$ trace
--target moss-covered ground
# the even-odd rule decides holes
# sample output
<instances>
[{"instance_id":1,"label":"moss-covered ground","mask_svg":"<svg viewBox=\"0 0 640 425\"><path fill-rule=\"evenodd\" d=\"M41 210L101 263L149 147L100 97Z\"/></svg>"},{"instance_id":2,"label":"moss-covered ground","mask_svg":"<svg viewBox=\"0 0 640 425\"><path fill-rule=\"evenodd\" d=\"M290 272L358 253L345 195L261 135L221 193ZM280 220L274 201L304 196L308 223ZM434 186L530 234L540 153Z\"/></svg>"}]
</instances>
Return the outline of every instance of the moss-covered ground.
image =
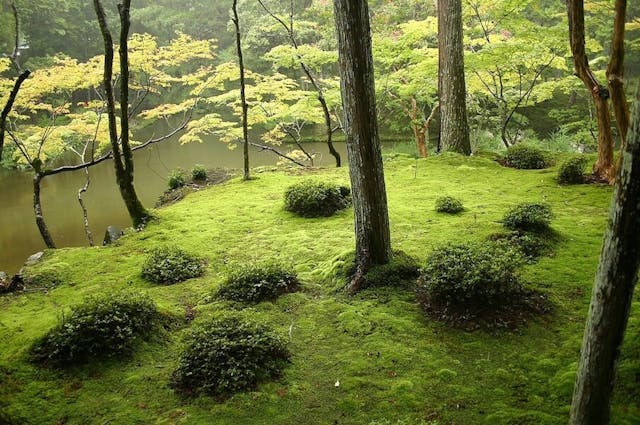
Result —
<instances>
[{"instance_id":1,"label":"moss-covered ground","mask_svg":"<svg viewBox=\"0 0 640 425\"><path fill-rule=\"evenodd\" d=\"M159 220L140 233L130 233L115 245L107 248L65 249L47 253L47 259L29 272L65 282L50 290L0 297L0 408L4 417L23 424L566 424L584 323L612 190L599 185L557 186L554 169L531 171L508 170L485 158L462 158L451 154L419 161L399 155L385 158L393 245L422 262L434 247L450 242L481 240L501 229L499 220L508 208L521 201L546 201L553 207L556 217L552 226L561 236L554 254L524 268L523 275L529 286L547 294L555 307L551 314L529 323L517 332L464 332L425 319L409 291L377 288L349 297L337 290L331 271L341 268L335 260L354 248L351 208L330 218L302 219L284 211L282 197L286 186L307 176L299 171L271 170L256 173L257 179L245 183L236 179L190 195L181 202L156 211ZM293 358L282 379L223 401L202 397L187 400L174 393L167 385L191 326L238 305L218 301L212 296L233 265L274 257L294 265L303 283L303 291L243 309L248 315L271 324L289 338ZM64 372L36 368L26 361L29 344L55 324L62 313L88 295L127 287L150 293L163 311L173 314L181 324L138 346L132 358L99 362ZM636 295L619 370L613 405L613 424L640 424L640 303ZM207 258L206 275L172 286L152 286L140 277L145 251L169 243ZM445 194L462 199L467 210L456 216L435 213L434 199ZM346 168L315 171L316 176L341 183L349 182ZM193 322L182 319L196 312Z\"/></svg>"}]
</instances>

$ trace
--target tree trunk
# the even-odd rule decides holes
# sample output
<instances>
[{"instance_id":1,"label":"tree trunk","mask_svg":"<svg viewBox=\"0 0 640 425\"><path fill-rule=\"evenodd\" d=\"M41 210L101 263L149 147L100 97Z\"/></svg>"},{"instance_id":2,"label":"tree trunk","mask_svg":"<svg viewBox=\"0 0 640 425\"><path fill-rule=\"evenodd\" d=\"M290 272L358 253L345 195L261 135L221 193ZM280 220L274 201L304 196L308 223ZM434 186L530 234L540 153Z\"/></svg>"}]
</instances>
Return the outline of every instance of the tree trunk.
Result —
<instances>
[{"instance_id":1,"label":"tree trunk","mask_svg":"<svg viewBox=\"0 0 640 425\"><path fill-rule=\"evenodd\" d=\"M83 223L85 234L88 240L89 246L94 246L94 242L90 226L88 215L88 211L83 198L83 194L87 192L89 188L91 181L88 167L84 169L85 175L85 183L78 191L77 195L78 201L83 213Z\"/></svg>"},{"instance_id":2,"label":"tree trunk","mask_svg":"<svg viewBox=\"0 0 640 425\"><path fill-rule=\"evenodd\" d=\"M54 249L56 248L55 244L44 219L42 208L40 195L41 191L41 183L43 176L37 171L35 172L33 183L33 187L34 197L33 206L35 214L36 222L39 231L47 247L47 248Z\"/></svg>"},{"instance_id":3,"label":"tree trunk","mask_svg":"<svg viewBox=\"0 0 640 425\"><path fill-rule=\"evenodd\" d=\"M631 127L623 155L622 166L618 175L618 182L613 197L610 209L609 226L605 235L583 340L581 356L573 399L570 423L574 425L605 425L609 423L610 399L614 384L616 366L629 316L640 263L640 86L636 93L635 104Z\"/></svg>"},{"instance_id":4,"label":"tree trunk","mask_svg":"<svg viewBox=\"0 0 640 425\"><path fill-rule=\"evenodd\" d=\"M612 104L623 148L625 143L629 124L629 111L624 90L624 47L625 25L627 4L627 0L616 0L614 26L612 38L612 49L610 61L607 70L607 76L609 89L611 93Z\"/></svg>"},{"instance_id":5,"label":"tree trunk","mask_svg":"<svg viewBox=\"0 0 640 425\"><path fill-rule=\"evenodd\" d=\"M586 54L585 45L584 7L583 0L566 0L567 7L571 48L573 55L576 74L583 82L592 97L595 106L598 125L598 159L594 167L594 171L597 176L611 183L615 180L615 172L613 162L613 139L611 129L611 119L607 101L610 96L609 91L597 81L590 68Z\"/></svg>"},{"instance_id":6,"label":"tree trunk","mask_svg":"<svg viewBox=\"0 0 640 425\"><path fill-rule=\"evenodd\" d=\"M461 0L438 0L438 29L439 51L439 76L441 127L442 144L444 149L467 155L471 155L471 149L466 104L466 87L464 71L463 37L462 24L462 9Z\"/></svg>"},{"instance_id":7,"label":"tree trunk","mask_svg":"<svg viewBox=\"0 0 640 425\"><path fill-rule=\"evenodd\" d=\"M0 114L0 161L2 161L3 155L5 137L6 129L6 123L9 115L22 84L30 75L30 71L26 70L20 74L15 82L6 104Z\"/></svg>"},{"instance_id":8,"label":"tree trunk","mask_svg":"<svg viewBox=\"0 0 640 425\"><path fill-rule=\"evenodd\" d=\"M243 180L250 180L249 155L248 124L247 120L248 112L248 105L246 101L246 91L245 74L244 61L242 49L240 24L237 9L238 0L234 0L232 8L233 12L233 21L236 32L236 44L240 73L240 86L242 109L243 143L243 157L244 161L243 168Z\"/></svg>"},{"instance_id":9,"label":"tree trunk","mask_svg":"<svg viewBox=\"0 0 640 425\"><path fill-rule=\"evenodd\" d=\"M378 130L375 97L373 60L372 55L368 5L366 0L334 0L335 19L337 30L342 98L345 120L345 129L347 137L347 146L354 207L356 247L356 274L349 288L352 292L358 290L364 275L371 266L389 263L391 253L390 235L384 174Z\"/></svg>"},{"instance_id":10,"label":"tree trunk","mask_svg":"<svg viewBox=\"0 0 640 425\"><path fill-rule=\"evenodd\" d=\"M138 197L133 184L134 176L133 155L129 141L129 111L128 107L129 87L128 37L130 24L130 0L126 0L118 6L121 25L120 42L120 82L121 132L119 140L117 130L115 98L113 87L113 62L114 56L112 35L109 30L105 13L100 0L94 0L94 6L104 41L105 53L103 82L105 89L109 127L110 142L113 154L116 179L121 195L134 226L138 227L145 224L150 216L142 204Z\"/></svg>"}]
</instances>

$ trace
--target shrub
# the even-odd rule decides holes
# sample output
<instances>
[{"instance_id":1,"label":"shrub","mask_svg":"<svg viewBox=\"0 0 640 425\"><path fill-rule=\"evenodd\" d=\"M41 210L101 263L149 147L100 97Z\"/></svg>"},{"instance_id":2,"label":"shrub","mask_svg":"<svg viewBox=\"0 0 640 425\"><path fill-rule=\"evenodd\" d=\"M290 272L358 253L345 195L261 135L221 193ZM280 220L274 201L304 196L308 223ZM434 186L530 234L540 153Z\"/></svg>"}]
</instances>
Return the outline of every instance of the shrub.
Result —
<instances>
[{"instance_id":1,"label":"shrub","mask_svg":"<svg viewBox=\"0 0 640 425\"><path fill-rule=\"evenodd\" d=\"M174 190L179 188L185 186L186 182L186 175L183 169L178 168L171 171L168 177L168 185L169 189Z\"/></svg>"},{"instance_id":2,"label":"shrub","mask_svg":"<svg viewBox=\"0 0 640 425\"><path fill-rule=\"evenodd\" d=\"M444 196L436 199L435 206L436 211L441 213L456 214L462 212L464 209L463 203L459 199L449 196Z\"/></svg>"},{"instance_id":3,"label":"shrub","mask_svg":"<svg viewBox=\"0 0 640 425\"><path fill-rule=\"evenodd\" d=\"M259 383L279 376L291 357L284 339L267 326L233 317L228 317L208 323L193 333L190 341L180 357L178 367L172 375L171 383L174 388L190 394L228 395L237 392L255 388Z\"/></svg>"},{"instance_id":4,"label":"shrub","mask_svg":"<svg viewBox=\"0 0 640 425\"><path fill-rule=\"evenodd\" d=\"M585 167L588 161L587 158L581 157L575 157L568 160L561 165L558 174L558 182L563 185L574 184L580 184L585 182Z\"/></svg>"},{"instance_id":5,"label":"shrub","mask_svg":"<svg viewBox=\"0 0 640 425\"><path fill-rule=\"evenodd\" d=\"M437 249L430 254L418 282L418 298L422 305L432 304L442 306L452 306L458 308L468 308L497 305L501 304L509 295L519 291L520 287L517 272L520 262L518 254L495 244L463 244L447 246Z\"/></svg>"},{"instance_id":6,"label":"shrub","mask_svg":"<svg viewBox=\"0 0 640 425\"><path fill-rule=\"evenodd\" d=\"M522 203L517 205L507 212L502 221L503 225L507 228L513 230L541 232L549 230L549 226L553 217L552 209L548 204L540 203Z\"/></svg>"},{"instance_id":7,"label":"shrub","mask_svg":"<svg viewBox=\"0 0 640 425\"><path fill-rule=\"evenodd\" d=\"M536 232L530 232L512 231L514 232L492 234L489 239L500 243L504 243L521 253L524 259L530 262L541 256L549 253L553 251L553 239L548 237L551 235L541 235Z\"/></svg>"},{"instance_id":8,"label":"shrub","mask_svg":"<svg viewBox=\"0 0 640 425\"><path fill-rule=\"evenodd\" d=\"M142 277L153 283L169 285L184 281L204 274L205 264L203 260L175 247L161 247L152 250L147 256L142 268Z\"/></svg>"},{"instance_id":9,"label":"shrub","mask_svg":"<svg viewBox=\"0 0 640 425\"><path fill-rule=\"evenodd\" d=\"M509 167L520 169L542 169L548 167L550 163L550 160L547 153L539 148L531 145L521 144L517 144L508 148L504 158L505 165Z\"/></svg>"},{"instance_id":10,"label":"shrub","mask_svg":"<svg viewBox=\"0 0 640 425\"><path fill-rule=\"evenodd\" d=\"M110 357L131 352L135 341L148 335L157 316L156 304L146 295L123 292L87 298L84 303L72 308L71 315L63 317L58 326L50 330L32 345L30 352L31 361L38 364L61 366L69 366L86 362L90 359L100 357Z\"/></svg>"},{"instance_id":11,"label":"shrub","mask_svg":"<svg viewBox=\"0 0 640 425\"><path fill-rule=\"evenodd\" d=\"M417 261L402 251L394 250L391 258L388 264L374 266L368 270L363 277L363 280L358 289L364 289L374 287L396 287L405 285L408 281L414 281L419 275L419 267ZM340 270L348 284L354 276L356 271L355 258L355 253L350 253Z\"/></svg>"},{"instance_id":12,"label":"shrub","mask_svg":"<svg viewBox=\"0 0 640 425\"><path fill-rule=\"evenodd\" d=\"M345 186L341 186L331 183L312 180L305 180L290 186L286 191L284 196L285 200L285 209L304 217L324 217L333 215L337 211L347 208L351 204L350 188Z\"/></svg>"},{"instance_id":13,"label":"shrub","mask_svg":"<svg viewBox=\"0 0 640 425\"><path fill-rule=\"evenodd\" d=\"M286 293L295 292L299 287L299 282L295 272L278 263L272 262L246 266L241 266L232 271L218 293L218 297L234 301L256 303L267 300L273 300Z\"/></svg>"},{"instance_id":14,"label":"shrub","mask_svg":"<svg viewBox=\"0 0 640 425\"><path fill-rule=\"evenodd\" d=\"M197 165L199 164L195 165L191 172L193 181L194 180L201 181L203 181L207 179L207 169L202 165Z\"/></svg>"}]
</instances>

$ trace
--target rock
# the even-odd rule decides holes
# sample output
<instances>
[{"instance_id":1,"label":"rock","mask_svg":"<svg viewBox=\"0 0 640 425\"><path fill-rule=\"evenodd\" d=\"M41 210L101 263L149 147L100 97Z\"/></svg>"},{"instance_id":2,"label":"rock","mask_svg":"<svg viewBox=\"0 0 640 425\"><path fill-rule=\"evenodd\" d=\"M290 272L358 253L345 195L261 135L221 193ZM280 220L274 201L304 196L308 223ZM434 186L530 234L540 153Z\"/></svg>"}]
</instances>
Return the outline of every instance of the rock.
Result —
<instances>
[{"instance_id":1,"label":"rock","mask_svg":"<svg viewBox=\"0 0 640 425\"><path fill-rule=\"evenodd\" d=\"M103 242L103 246L105 246L109 245L113 243L119 239L124 235L124 232L116 226L111 225L107 227L104 238Z\"/></svg>"},{"instance_id":2,"label":"rock","mask_svg":"<svg viewBox=\"0 0 640 425\"><path fill-rule=\"evenodd\" d=\"M15 292L24 289L22 278L19 274L10 279L6 273L0 271L0 294L3 294Z\"/></svg>"},{"instance_id":3,"label":"rock","mask_svg":"<svg viewBox=\"0 0 640 425\"><path fill-rule=\"evenodd\" d=\"M0 270L0 285L5 286L8 282L8 276L5 272L1 272Z\"/></svg>"},{"instance_id":4,"label":"rock","mask_svg":"<svg viewBox=\"0 0 640 425\"><path fill-rule=\"evenodd\" d=\"M44 252L37 252L29 257L26 261L24 265L27 266L32 266L38 263L43 258L44 254Z\"/></svg>"}]
</instances>

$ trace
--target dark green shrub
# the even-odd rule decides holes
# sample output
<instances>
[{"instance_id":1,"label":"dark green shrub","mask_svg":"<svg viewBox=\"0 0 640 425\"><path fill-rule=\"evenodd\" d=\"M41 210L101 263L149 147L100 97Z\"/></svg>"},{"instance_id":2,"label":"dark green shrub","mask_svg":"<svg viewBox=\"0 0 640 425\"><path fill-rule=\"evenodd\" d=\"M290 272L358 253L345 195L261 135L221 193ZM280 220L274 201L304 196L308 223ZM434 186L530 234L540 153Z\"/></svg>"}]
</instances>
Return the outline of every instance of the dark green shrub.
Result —
<instances>
[{"instance_id":1,"label":"dark green shrub","mask_svg":"<svg viewBox=\"0 0 640 425\"><path fill-rule=\"evenodd\" d=\"M291 358L284 339L267 326L234 317L226 317L206 324L194 332L185 350L180 357L178 367L173 374L171 383L174 388L188 394L229 395L236 392L254 389L260 382L278 377Z\"/></svg>"},{"instance_id":2,"label":"dark green shrub","mask_svg":"<svg viewBox=\"0 0 640 425\"><path fill-rule=\"evenodd\" d=\"M350 188L327 182L312 180L304 180L289 187L285 192L285 210L295 213L303 217L323 217L330 216L340 210L347 208L351 204Z\"/></svg>"},{"instance_id":3,"label":"dark green shrub","mask_svg":"<svg viewBox=\"0 0 640 425\"><path fill-rule=\"evenodd\" d=\"M418 298L422 305L431 304L441 306L451 306L461 309L498 305L504 302L512 294L517 292L521 289L518 278L517 270L521 263L519 255L515 252L498 245L489 243L484 245L476 244L466 244L446 246L435 250L430 254L418 280Z\"/></svg>"},{"instance_id":4,"label":"dark green shrub","mask_svg":"<svg viewBox=\"0 0 640 425\"><path fill-rule=\"evenodd\" d=\"M462 201L456 198L449 196L444 196L436 199L435 206L436 211L441 213L456 214L462 212L464 208Z\"/></svg>"},{"instance_id":5,"label":"dark green shrub","mask_svg":"<svg viewBox=\"0 0 640 425\"><path fill-rule=\"evenodd\" d=\"M554 238L549 233L541 234L537 232L531 232L513 231L513 232L493 234L489 239L499 243L504 243L521 253L523 257L527 262L531 262L541 256L553 252Z\"/></svg>"},{"instance_id":6,"label":"dark green shrub","mask_svg":"<svg viewBox=\"0 0 640 425\"><path fill-rule=\"evenodd\" d=\"M146 295L124 292L87 298L84 303L72 308L71 314L62 318L59 324L34 343L30 350L30 359L34 363L61 367L84 363L93 358L114 356L129 353L138 339L148 336L158 315L154 301Z\"/></svg>"},{"instance_id":7,"label":"dark green shrub","mask_svg":"<svg viewBox=\"0 0 640 425\"><path fill-rule=\"evenodd\" d=\"M261 264L241 266L232 271L225 282L219 290L218 296L225 299L234 301L256 303L267 300L274 300L281 295L286 293L295 292L299 287L299 282L294 271L278 263L272 262L267 262Z\"/></svg>"},{"instance_id":8,"label":"dark green shrub","mask_svg":"<svg viewBox=\"0 0 640 425\"><path fill-rule=\"evenodd\" d=\"M519 169L542 169L548 167L550 164L550 158L546 152L537 147L525 144L517 144L508 148L504 158L504 162L506 166Z\"/></svg>"},{"instance_id":9,"label":"dark green shrub","mask_svg":"<svg viewBox=\"0 0 640 425\"><path fill-rule=\"evenodd\" d=\"M207 169L202 165L196 164L198 165L195 165L191 172L192 175L192 179L198 181L203 181L207 179Z\"/></svg>"},{"instance_id":10,"label":"dark green shrub","mask_svg":"<svg viewBox=\"0 0 640 425\"><path fill-rule=\"evenodd\" d=\"M203 275L205 270L205 264L203 260L175 247L161 247L152 250L147 256L142 268L142 277L153 283L160 284L170 285Z\"/></svg>"},{"instance_id":11,"label":"dark green shrub","mask_svg":"<svg viewBox=\"0 0 640 425\"><path fill-rule=\"evenodd\" d=\"M169 189L174 190L179 188L185 186L186 182L186 175L183 169L178 168L171 171L168 177L168 185Z\"/></svg>"},{"instance_id":12,"label":"dark green shrub","mask_svg":"<svg viewBox=\"0 0 640 425\"><path fill-rule=\"evenodd\" d=\"M517 205L507 212L502 221L503 225L507 228L512 230L529 231L548 231L553 215L551 208L548 204L540 203L522 203Z\"/></svg>"},{"instance_id":13,"label":"dark green shrub","mask_svg":"<svg viewBox=\"0 0 640 425\"><path fill-rule=\"evenodd\" d=\"M402 251L394 250L391 258L388 264L373 266L362 278L359 290L373 287L394 287L405 286L410 282L414 282L419 275L419 265L414 259ZM355 253L351 253L345 260L343 266L338 268L337 272L344 281L349 284L353 278L356 272Z\"/></svg>"},{"instance_id":14,"label":"dark green shrub","mask_svg":"<svg viewBox=\"0 0 640 425\"><path fill-rule=\"evenodd\" d=\"M558 174L558 182L563 185L574 184L580 184L585 182L585 168L588 162L587 158L581 157L575 157L568 160L561 165Z\"/></svg>"}]
</instances>

